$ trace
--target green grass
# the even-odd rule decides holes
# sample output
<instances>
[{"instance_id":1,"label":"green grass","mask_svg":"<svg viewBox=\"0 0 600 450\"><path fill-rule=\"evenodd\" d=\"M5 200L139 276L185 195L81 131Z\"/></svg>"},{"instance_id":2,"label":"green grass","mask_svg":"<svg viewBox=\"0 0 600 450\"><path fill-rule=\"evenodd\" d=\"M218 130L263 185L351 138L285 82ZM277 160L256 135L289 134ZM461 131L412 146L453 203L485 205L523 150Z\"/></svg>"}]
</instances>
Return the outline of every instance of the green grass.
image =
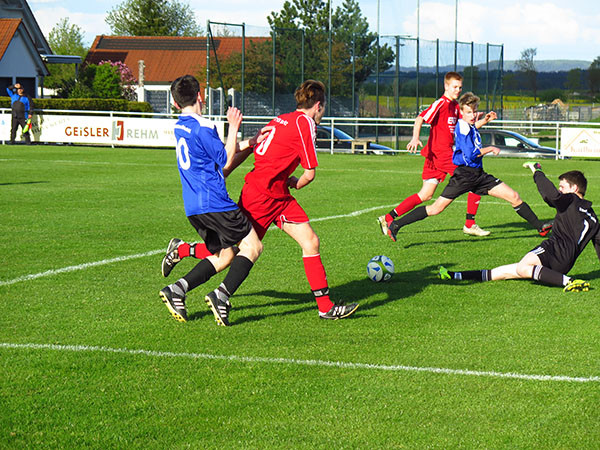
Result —
<instances>
[{"instance_id":1,"label":"green grass","mask_svg":"<svg viewBox=\"0 0 600 450\"><path fill-rule=\"evenodd\" d=\"M600 441L600 381L580 382L493 376L487 373L581 377L600 377L599 264L593 248L586 249L571 273L592 281L591 292L566 294L562 290L525 281L445 284L434 276L439 263L455 269L489 268L518 260L541 240L505 203L485 196L478 212L478 223L494 234L480 239L462 235L466 201L459 199L442 214L405 228L395 244L380 234L374 218L420 188L421 156L320 155L316 182L296 194L321 238L321 251L334 299L360 302L360 308L350 319L334 322L321 321L304 275L299 246L275 228L264 239L265 251L232 300L231 328L217 327L202 297L222 280L221 274L189 295L189 323L174 322L157 295L160 289L194 266L191 260L181 262L167 281L160 276L161 253L172 236L194 241L195 234L184 215L173 150L119 149L66 146L2 146L0 159L1 243L3 262L0 266L0 448L455 448L594 448ZM543 219L554 215L540 198L522 159L486 159L486 169L513 186ZM545 170L552 178L569 169L582 168L589 178L588 198L600 203L600 161L543 161ZM377 253L393 258L397 272L389 283L375 284L366 278L366 262ZM156 254L28 279L27 275L157 250ZM228 178L229 190L237 200L247 163ZM475 371L480 375L409 370L400 366ZM313 361L348 363L333 366Z\"/></svg>"}]
</instances>

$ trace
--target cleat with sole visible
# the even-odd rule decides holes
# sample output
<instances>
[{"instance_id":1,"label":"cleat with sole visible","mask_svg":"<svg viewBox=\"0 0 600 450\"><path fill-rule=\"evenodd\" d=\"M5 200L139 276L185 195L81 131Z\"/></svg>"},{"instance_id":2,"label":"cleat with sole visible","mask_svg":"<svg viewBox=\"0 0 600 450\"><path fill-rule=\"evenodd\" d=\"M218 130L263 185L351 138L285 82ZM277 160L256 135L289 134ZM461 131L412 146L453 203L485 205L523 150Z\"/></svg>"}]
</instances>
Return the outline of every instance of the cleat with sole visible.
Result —
<instances>
[{"instance_id":1,"label":"cleat with sole visible","mask_svg":"<svg viewBox=\"0 0 600 450\"><path fill-rule=\"evenodd\" d=\"M465 226L463 226L463 233L468 235L479 236L488 236L490 233L490 231L482 229L476 223L469 228Z\"/></svg>"},{"instance_id":2,"label":"cleat with sole visible","mask_svg":"<svg viewBox=\"0 0 600 450\"><path fill-rule=\"evenodd\" d=\"M187 322L187 313L185 303L185 296L181 297L175 295L169 286L167 286L160 291L159 294L163 302L166 306L174 319L180 322Z\"/></svg>"},{"instance_id":3,"label":"cleat with sole visible","mask_svg":"<svg viewBox=\"0 0 600 450\"><path fill-rule=\"evenodd\" d=\"M168 276L177 263L181 261L177 250L179 246L184 242L178 238L174 238L170 240L167 248L166 253L162 261L161 268L162 273L163 277L168 277Z\"/></svg>"},{"instance_id":4,"label":"cleat with sole visible","mask_svg":"<svg viewBox=\"0 0 600 450\"><path fill-rule=\"evenodd\" d=\"M328 312L324 313L319 312L319 316L321 319L336 320L345 318L349 316L355 312L359 306L356 302L348 305L338 305L334 304L332 308Z\"/></svg>"},{"instance_id":5,"label":"cleat with sole visible","mask_svg":"<svg viewBox=\"0 0 600 450\"><path fill-rule=\"evenodd\" d=\"M450 274L449 274L447 269L443 266L440 266L439 268L438 275L441 280L450 280L451 278Z\"/></svg>"},{"instance_id":6,"label":"cleat with sole visible","mask_svg":"<svg viewBox=\"0 0 600 450\"><path fill-rule=\"evenodd\" d=\"M216 321L217 325L222 326L230 326L228 318L231 308L231 304L227 296L217 289L216 289L205 296L205 301L212 311Z\"/></svg>"},{"instance_id":7,"label":"cleat with sole visible","mask_svg":"<svg viewBox=\"0 0 600 450\"><path fill-rule=\"evenodd\" d=\"M577 280L572 280L563 288L564 292L585 292L589 291L590 286L589 282L584 280L576 279Z\"/></svg>"},{"instance_id":8,"label":"cleat with sole visible","mask_svg":"<svg viewBox=\"0 0 600 450\"><path fill-rule=\"evenodd\" d=\"M396 232L391 230L395 228L393 220L391 221L387 221L385 216L386 215L378 217L377 221L380 227L382 234L387 235L394 242L396 242Z\"/></svg>"}]
</instances>

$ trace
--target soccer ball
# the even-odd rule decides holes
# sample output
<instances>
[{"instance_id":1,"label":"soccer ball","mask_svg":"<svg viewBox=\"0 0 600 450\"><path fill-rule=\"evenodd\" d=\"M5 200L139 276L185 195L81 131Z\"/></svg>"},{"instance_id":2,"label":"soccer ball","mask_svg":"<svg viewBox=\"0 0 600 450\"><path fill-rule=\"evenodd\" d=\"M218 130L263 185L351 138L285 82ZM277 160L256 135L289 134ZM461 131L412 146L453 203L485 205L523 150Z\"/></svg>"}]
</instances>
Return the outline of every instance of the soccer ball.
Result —
<instances>
[{"instance_id":1,"label":"soccer ball","mask_svg":"<svg viewBox=\"0 0 600 450\"><path fill-rule=\"evenodd\" d=\"M394 273L395 269L394 264L392 260L386 256L382 255L379 255L374 257L368 262L367 267L367 272L368 276L372 281L376 282L387 281L391 278Z\"/></svg>"}]
</instances>

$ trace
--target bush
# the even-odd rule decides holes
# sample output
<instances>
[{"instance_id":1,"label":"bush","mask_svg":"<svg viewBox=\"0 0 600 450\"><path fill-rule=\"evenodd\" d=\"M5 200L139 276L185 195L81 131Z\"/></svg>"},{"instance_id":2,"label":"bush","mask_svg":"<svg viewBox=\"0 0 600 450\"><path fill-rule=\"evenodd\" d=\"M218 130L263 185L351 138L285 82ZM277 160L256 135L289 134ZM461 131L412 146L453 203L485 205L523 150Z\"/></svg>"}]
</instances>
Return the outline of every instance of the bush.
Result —
<instances>
[{"instance_id":1,"label":"bush","mask_svg":"<svg viewBox=\"0 0 600 450\"><path fill-rule=\"evenodd\" d=\"M151 105L146 102L136 102L119 99L80 98L58 99L50 98L52 99L33 99L34 109L53 110L75 110L98 111L113 111L136 112L153 112ZM0 97L0 108L11 108L11 102L9 97Z\"/></svg>"},{"instance_id":2,"label":"bush","mask_svg":"<svg viewBox=\"0 0 600 450\"><path fill-rule=\"evenodd\" d=\"M566 102L567 100L567 92L561 89L556 88L554 89L550 89L539 92L539 100L545 103L550 103L556 99L560 99L561 101Z\"/></svg>"}]
</instances>

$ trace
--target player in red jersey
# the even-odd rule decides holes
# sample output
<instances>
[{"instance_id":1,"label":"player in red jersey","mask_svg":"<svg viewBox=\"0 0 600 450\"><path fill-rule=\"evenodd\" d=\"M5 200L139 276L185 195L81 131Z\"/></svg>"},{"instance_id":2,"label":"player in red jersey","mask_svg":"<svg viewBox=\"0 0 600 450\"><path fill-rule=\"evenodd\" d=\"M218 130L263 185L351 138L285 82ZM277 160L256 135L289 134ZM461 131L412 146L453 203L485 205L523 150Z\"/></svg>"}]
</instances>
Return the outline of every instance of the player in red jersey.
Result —
<instances>
[{"instance_id":1,"label":"player in red jersey","mask_svg":"<svg viewBox=\"0 0 600 450\"><path fill-rule=\"evenodd\" d=\"M378 218L382 233L394 238L389 232L389 226L393 220L411 210L421 203L431 199L438 185L443 182L447 174L452 175L456 167L452 162L454 138L454 130L459 117L459 108L457 100L462 90L462 76L455 72L447 72L444 78L444 86L445 90L443 96L434 103L417 117L413 129L413 136L406 148L411 152L416 152L419 147L423 147L421 153L425 160L422 174L423 184L420 191L406 198L395 208L385 215ZM470 192L468 195L466 220L463 229L464 234L480 236L487 236L491 232L481 229L475 222L475 216L482 196ZM420 131L424 122L430 124L430 136L424 148L420 139ZM480 127L482 123L477 122L476 126Z\"/></svg>"},{"instance_id":2,"label":"player in red jersey","mask_svg":"<svg viewBox=\"0 0 600 450\"><path fill-rule=\"evenodd\" d=\"M325 270L320 257L320 243L319 238L311 226L307 214L291 194L290 189L302 189L314 180L318 163L315 147L316 125L320 122L325 110L325 87L320 81L308 80L295 90L296 111L278 116L267 125L271 128L267 137L254 150L255 161L253 170L247 174L238 204L242 211L246 213L258 235L262 239L270 225L274 223L297 242L302 249L305 272L312 291L315 296L320 317L324 319L339 319L349 316L358 308L358 304L338 305L333 303L329 296L329 289ZM292 176L299 164L305 170L300 177Z\"/></svg>"},{"instance_id":3,"label":"player in red jersey","mask_svg":"<svg viewBox=\"0 0 600 450\"><path fill-rule=\"evenodd\" d=\"M316 125L320 122L325 110L325 88L322 82L307 79L295 92L297 110L277 117L260 131L268 133L267 137L261 136L262 142L254 148L255 161L253 170L247 174L238 205L248 218L261 241L269 226L274 223L297 242L303 250L303 260L306 276L317 303L320 318L334 320L348 317L358 308L358 304L339 305L332 302L329 296L329 289L325 270L320 257L320 239L310 225L307 214L290 193L290 189L302 189L314 180L318 163L315 147ZM171 270L182 258L193 257L201 259L210 255L204 243L190 244L174 238L170 244L163 261L163 273L166 277ZM227 174L240 164L249 152L241 152L228 168ZM299 178L292 175L300 164L305 171Z\"/></svg>"}]
</instances>

